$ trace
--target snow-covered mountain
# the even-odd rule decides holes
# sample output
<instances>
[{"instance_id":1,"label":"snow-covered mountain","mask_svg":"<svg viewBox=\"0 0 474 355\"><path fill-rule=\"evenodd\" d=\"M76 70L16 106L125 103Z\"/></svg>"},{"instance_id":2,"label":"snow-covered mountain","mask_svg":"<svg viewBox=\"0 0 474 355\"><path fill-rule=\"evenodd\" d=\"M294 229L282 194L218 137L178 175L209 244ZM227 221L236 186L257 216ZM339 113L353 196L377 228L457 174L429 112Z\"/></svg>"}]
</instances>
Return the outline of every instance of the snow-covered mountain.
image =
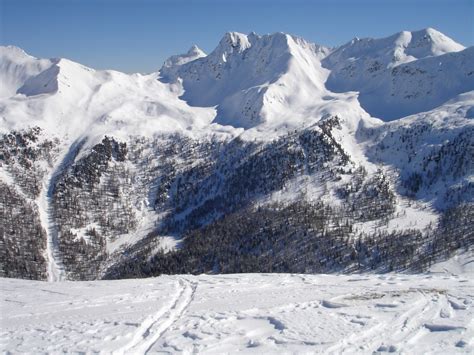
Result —
<instances>
[{"instance_id":1,"label":"snow-covered mountain","mask_svg":"<svg viewBox=\"0 0 474 355\"><path fill-rule=\"evenodd\" d=\"M114 71L97 71L66 59L41 60L30 57L28 63L21 67L23 58L16 54L24 55L18 48L4 46L5 58L16 58L17 79L11 78L11 71L1 74L11 82L16 82L14 94L2 100L0 107L3 122L1 128L4 131L29 127L36 125L45 129L50 133L69 137L74 140L83 135L89 136L94 133L100 136L107 132L128 137L131 132L144 135L160 132L186 130L189 126L198 127L203 124L207 125L213 116L213 109L192 109L184 102L178 99L171 86L163 84L157 80L157 74L143 75L137 74L129 75ZM42 65L46 68L35 76L28 76L31 67L38 67ZM12 63L9 67L15 67Z\"/></svg>"},{"instance_id":2,"label":"snow-covered mountain","mask_svg":"<svg viewBox=\"0 0 474 355\"><path fill-rule=\"evenodd\" d=\"M344 66L344 62L349 61L357 63L359 67L367 70L378 66L386 68L392 68L398 65L429 57L439 56L444 54L462 51L465 47L432 28L429 28L411 32L407 31L402 31L386 38L377 39L369 38L360 39L356 38L332 51L331 55L326 61L338 67L338 72ZM380 64L374 65L374 59ZM365 73L357 73L361 76Z\"/></svg>"},{"instance_id":3,"label":"snow-covered mountain","mask_svg":"<svg viewBox=\"0 0 474 355\"><path fill-rule=\"evenodd\" d=\"M384 39L356 39L338 48L323 60L324 66L332 70L326 84L329 89L338 92L359 91L359 100L363 108L372 115L387 120L395 119L435 108L457 95L471 90L474 86L474 65L472 61L473 48L466 48L433 29L429 28L421 31L411 32L404 31Z\"/></svg>"},{"instance_id":4,"label":"snow-covered mountain","mask_svg":"<svg viewBox=\"0 0 474 355\"><path fill-rule=\"evenodd\" d=\"M245 272L268 271L318 272L368 270L421 270L459 248L472 248L474 241L472 230L474 190L474 47L466 48L433 29L411 32L405 31L383 39L356 39L338 48L327 48L284 33L268 35L227 33L208 56L195 45L185 54L168 58L159 72L146 75L94 70L66 59L37 59L14 47L0 47L0 120L1 234L0 275L40 279L93 279L181 272Z\"/></svg>"},{"instance_id":5,"label":"snow-covered mountain","mask_svg":"<svg viewBox=\"0 0 474 355\"><path fill-rule=\"evenodd\" d=\"M194 106L217 106L217 114L213 122L234 127L248 128L268 124L277 125L292 124L306 116L304 110L315 105L310 101L321 100L325 94L324 83L327 73L322 69L320 60L328 53L328 49L307 42L302 39L281 33L263 36L259 36L252 32L249 36L238 33L227 33L213 52L205 57L177 66L173 77L167 74L169 69L165 66L165 78L170 81L181 79L185 91L182 98Z\"/></svg>"}]
</instances>

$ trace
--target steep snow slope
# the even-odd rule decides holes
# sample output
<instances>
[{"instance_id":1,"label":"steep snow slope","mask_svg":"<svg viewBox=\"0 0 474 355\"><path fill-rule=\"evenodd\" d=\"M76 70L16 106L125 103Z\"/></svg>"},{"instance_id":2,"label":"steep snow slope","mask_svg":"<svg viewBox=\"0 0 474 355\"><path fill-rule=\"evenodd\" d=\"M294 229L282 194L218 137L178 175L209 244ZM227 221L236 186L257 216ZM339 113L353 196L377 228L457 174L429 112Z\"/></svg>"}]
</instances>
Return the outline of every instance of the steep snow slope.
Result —
<instances>
[{"instance_id":1,"label":"steep snow slope","mask_svg":"<svg viewBox=\"0 0 474 355\"><path fill-rule=\"evenodd\" d=\"M404 275L400 274L339 276L333 275L267 274L249 274L214 276L165 276L150 279L64 283L48 283L0 278L0 299L2 331L0 335L0 350L13 353L100 352L119 354L137 354L166 352L203 353L354 353L467 353L474 352L473 296L474 288L472 274L441 274Z\"/></svg>"}]
</instances>

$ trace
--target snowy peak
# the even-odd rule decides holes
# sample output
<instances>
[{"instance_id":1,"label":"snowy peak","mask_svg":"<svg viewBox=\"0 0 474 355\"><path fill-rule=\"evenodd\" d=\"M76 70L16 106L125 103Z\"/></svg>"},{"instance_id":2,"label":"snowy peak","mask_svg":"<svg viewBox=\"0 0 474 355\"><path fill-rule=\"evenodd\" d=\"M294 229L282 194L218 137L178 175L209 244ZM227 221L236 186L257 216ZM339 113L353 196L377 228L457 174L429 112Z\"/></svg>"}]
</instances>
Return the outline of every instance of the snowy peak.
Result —
<instances>
[{"instance_id":1,"label":"snowy peak","mask_svg":"<svg viewBox=\"0 0 474 355\"><path fill-rule=\"evenodd\" d=\"M410 32L411 38L406 53L416 58L422 58L432 56L436 56L452 52L458 52L466 48L465 47L438 31L432 28L429 28L418 31Z\"/></svg>"},{"instance_id":2,"label":"snowy peak","mask_svg":"<svg viewBox=\"0 0 474 355\"><path fill-rule=\"evenodd\" d=\"M391 120L432 109L461 93L474 89L472 82L472 52L436 30L430 28L412 32L404 31L382 39L355 39L347 44L336 49L322 61L324 67L331 71L325 86L331 91L340 93L351 91L359 92L358 100L363 108L372 116L387 120Z\"/></svg>"},{"instance_id":3,"label":"snowy peak","mask_svg":"<svg viewBox=\"0 0 474 355\"><path fill-rule=\"evenodd\" d=\"M356 39L343 46L331 50L285 33L263 35L229 32L224 35L214 50L208 55L194 45L186 53L168 58L159 72L148 76L130 75L112 71L97 71L65 59L37 59L14 47L0 47L0 98L10 98L21 93L14 103L0 102L0 108L5 107L4 115L7 122L18 122L18 110L28 116L33 103L26 101L34 97L36 121L44 119L38 112L49 112L48 117L56 117L58 112L80 112L76 109L81 106L92 122L107 122L111 120L126 127L129 121L161 118L159 127L175 125L174 118L181 122L176 129L193 128L196 122L210 122L223 126L247 129L258 127L258 131L278 132L316 122L326 114L356 113L357 118L371 116L389 120L434 108L461 93L472 90L472 52L434 29L428 29L412 32L404 31L382 39ZM204 113L202 121L191 118L201 116L197 111ZM46 100L46 106L36 99ZM183 123L181 117L187 117Z\"/></svg>"},{"instance_id":4,"label":"snowy peak","mask_svg":"<svg viewBox=\"0 0 474 355\"><path fill-rule=\"evenodd\" d=\"M287 54L291 54L291 42L296 43L292 36L282 33L277 33L269 35L260 36L254 33L247 35L235 32L228 32L223 37L216 48L206 57L202 56L195 62L181 68L177 75L185 79L190 79L190 72L194 73L193 80L202 79L206 76L219 80L238 71L242 65L251 64L257 68L247 73L249 80L256 80L252 76L259 75L266 71L273 75L276 71L280 72L286 68L278 65L278 61L281 56ZM187 55L171 57L175 61L179 58L188 57L190 52ZM302 40L298 40L298 45L308 45ZM165 66L169 67L172 61L170 59ZM180 64L187 64L190 60L186 62L180 62ZM265 70L268 64L271 67Z\"/></svg>"},{"instance_id":5,"label":"snowy peak","mask_svg":"<svg viewBox=\"0 0 474 355\"><path fill-rule=\"evenodd\" d=\"M163 81L167 82L172 81L176 78L176 72L181 66L185 64L206 56L205 52L200 49L197 45L193 45L186 54L176 55L169 57L164 63L160 71L161 76Z\"/></svg>"},{"instance_id":6,"label":"snowy peak","mask_svg":"<svg viewBox=\"0 0 474 355\"><path fill-rule=\"evenodd\" d=\"M95 71L80 64L63 58L50 59L52 66L37 75L28 79L23 86L19 88L17 92L26 96L32 96L44 94L52 94L67 90L69 91L82 88L87 81L93 80L92 78Z\"/></svg>"},{"instance_id":7,"label":"snowy peak","mask_svg":"<svg viewBox=\"0 0 474 355\"><path fill-rule=\"evenodd\" d=\"M187 132L186 128L191 127L199 129L211 121L214 113L213 109L192 108L179 99L173 88L156 80L157 74L146 75L134 74L130 75L112 70L95 70L66 59L37 60L31 57L26 63L16 63L17 70L3 71L0 75L0 84L6 82L11 78L12 83L5 97L0 98L1 131L17 130L36 125L50 132L73 139L84 134L93 137L92 141L106 132L117 137L127 137L131 134L152 135L165 132ZM196 47L189 52L201 54ZM36 71L27 70L34 64ZM35 65L39 62L46 65Z\"/></svg>"},{"instance_id":8,"label":"snowy peak","mask_svg":"<svg viewBox=\"0 0 474 355\"><path fill-rule=\"evenodd\" d=\"M192 57L197 58L206 56L205 52L201 50L198 46L194 44L188 51L187 54L188 57Z\"/></svg>"},{"instance_id":9,"label":"snowy peak","mask_svg":"<svg viewBox=\"0 0 474 355\"><path fill-rule=\"evenodd\" d=\"M458 52L466 48L438 31L431 28L411 32L403 31L393 36L394 41L393 44L393 57L391 63L388 65L392 67L402 63L410 62L414 60L441 55L453 52Z\"/></svg>"},{"instance_id":10,"label":"snowy peak","mask_svg":"<svg viewBox=\"0 0 474 355\"><path fill-rule=\"evenodd\" d=\"M10 45L7 46L0 46L0 55L2 59L3 60L7 60L21 62L26 62L24 61L38 59L28 54L22 49L18 47Z\"/></svg>"},{"instance_id":11,"label":"snowy peak","mask_svg":"<svg viewBox=\"0 0 474 355\"><path fill-rule=\"evenodd\" d=\"M215 49L207 56L187 63L172 71L173 78L169 70L165 72L164 79L173 82L182 80L184 91L183 99L193 106L217 106L217 114L215 123L241 128L250 128L261 124L289 119L281 109L287 109L290 103L297 105L301 100L293 96L298 93L308 91L316 92L324 89L321 71L320 59L328 53L327 49L307 42L300 38L281 33L260 36L254 33L247 35L234 32L230 32L225 34Z\"/></svg>"},{"instance_id":12,"label":"snowy peak","mask_svg":"<svg viewBox=\"0 0 474 355\"><path fill-rule=\"evenodd\" d=\"M315 51L324 48L310 43L301 38L280 32L266 35L259 35L253 32L248 35L235 32L228 32L223 37L215 49L209 56L216 63L225 63L234 60L251 60L258 59L269 62L271 55L292 54L292 50L295 46L299 46L303 48L310 48Z\"/></svg>"},{"instance_id":13,"label":"snowy peak","mask_svg":"<svg viewBox=\"0 0 474 355\"><path fill-rule=\"evenodd\" d=\"M0 91L0 98L5 98L20 94L27 96L33 96L45 94L52 94L60 92L62 90L81 89L86 85L83 83L93 81L95 70L84 66L80 64L64 58L42 59L38 59L29 55L21 49L11 46L6 47L0 47L0 75L2 83Z\"/></svg>"},{"instance_id":14,"label":"snowy peak","mask_svg":"<svg viewBox=\"0 0 474 355\"><path fill-rule=\"evenodd\" d=\"M0 91L0 98L9 97L15 95L18 89L23 86L27 80L37 75L52 65L52 61L45 59L38 59L29 55L20 48L13 46L0 46L0 76L1 80Z\"/></svg>"},{"instance_id":15,"label":"snowy peak","mask_svg":"<svg viewBox=\"0 0 474 355\"><path fill-rule=\"evenodd\" d=\"M338 48L329 56L325 62L326 66L337 69L347 61L369 67L374 71L428 57L440 55L451 52L457 52L466 48L440 32L428 27L427 29L412 32L406 31L399 32L389 37L377 39L369 38L362 39L356 38L344 45Z\"/></svg>"},{"instance_id":16,"label":"snowy peak","mask_svg":"<svg viewBox=\"0 0 474 355\"><path fill-rule=\"evenodd\" d=\"M251 46L251 44L248 37L244 34L236 32L229 32L224 35L219 44L213 53L215 54L226 53L232 53L234 52L241 53L247 49Z\"/></svg>"}]
</instances>

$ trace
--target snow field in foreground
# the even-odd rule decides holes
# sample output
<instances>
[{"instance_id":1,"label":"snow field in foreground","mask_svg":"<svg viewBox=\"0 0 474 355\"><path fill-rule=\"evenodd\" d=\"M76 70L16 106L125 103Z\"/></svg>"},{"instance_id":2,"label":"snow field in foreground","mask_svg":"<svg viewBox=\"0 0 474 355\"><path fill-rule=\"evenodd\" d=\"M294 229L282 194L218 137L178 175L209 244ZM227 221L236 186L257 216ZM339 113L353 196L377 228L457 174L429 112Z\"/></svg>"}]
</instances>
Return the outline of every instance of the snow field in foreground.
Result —
<instances>
[{"instance_id":1,"label":"snow field in foreground","mask_svg":"<svg viewBox=\"0 0 474 355\"><path fill-rule=\"evenodd\" d=\"M474 353L474 333L473 306L474 282L470 274L433 274L417 275L386 274L382 275L325 275L251 274L208 276L164 276L150 279L84 282L64 282L52 283L1 278L1 318L0 351L17 353L45 353L72 352L130 354L169 352L232 353L236 352L251 353L313 352L318 353L369 353L378 352L415 353Z\"/></svg>"}]
</instances>

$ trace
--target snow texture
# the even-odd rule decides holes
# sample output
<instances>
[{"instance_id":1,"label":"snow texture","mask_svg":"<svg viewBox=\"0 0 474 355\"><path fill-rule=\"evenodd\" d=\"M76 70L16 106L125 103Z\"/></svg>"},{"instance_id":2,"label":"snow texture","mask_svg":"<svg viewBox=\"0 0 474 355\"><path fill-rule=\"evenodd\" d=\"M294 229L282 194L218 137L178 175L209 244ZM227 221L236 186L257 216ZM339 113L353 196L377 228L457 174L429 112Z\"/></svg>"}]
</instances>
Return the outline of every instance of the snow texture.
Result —
<instances>
[{"instance_id":1,"label":"snow texture","mask_svg":"<svg viewBox=\"0 0 474 355\"><path fill-rule=\"evenodd\" d=\"M92 353L137 354L169 352L174 353L294 353L382 353L386 352L407 353L472 353L474 349L473 299L474 287L472 268L473 256L465 254L441 266L444 271L418 275L405 275L399 274L338 276L334 275L259 274L208 276L162 276L157 278L136 280L50 283L0 278L1 296L1 322L0 349L8 353Z\"/></svg>"}]
</instances>

